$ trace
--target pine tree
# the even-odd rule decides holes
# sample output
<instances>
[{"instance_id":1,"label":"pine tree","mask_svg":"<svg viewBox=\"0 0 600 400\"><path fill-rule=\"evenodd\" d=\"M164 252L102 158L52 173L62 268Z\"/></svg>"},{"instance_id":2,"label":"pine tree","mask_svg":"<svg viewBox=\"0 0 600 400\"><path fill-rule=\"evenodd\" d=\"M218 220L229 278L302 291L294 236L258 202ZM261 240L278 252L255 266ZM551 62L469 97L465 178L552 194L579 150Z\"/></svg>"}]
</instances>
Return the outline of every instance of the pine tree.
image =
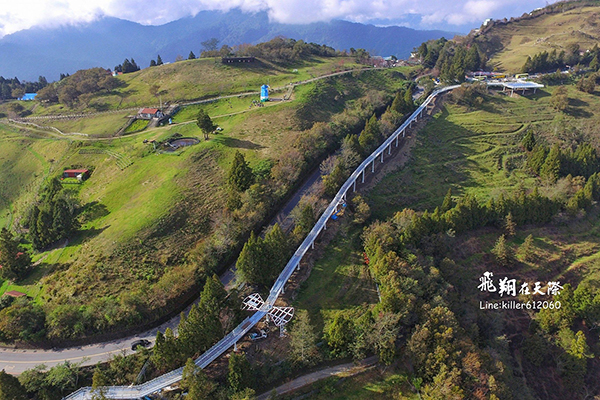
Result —
<instances>
[{"instance_id":1,"label":"pine tree","mask_svg":"<svg viewBox=\"0 0 600 400\"><path fill-rule=\"evenodd\" d=\"M393 101L391 106L391 110L396 112L397 113L402 115L406 113L407 106L405 102L404 94L400 90L396 95Z\"/></svg>"},{"instance_id":2,"label":"pine tree","mask_svg":"<svg viewBox=\"0 0 600 400\"><path fill-rule=\"evenodd\" d=\"M549 181L554 182L558 179L561 168L561 153L558 144L554 144L550 150L546 159L540 170L540 175L544 178L548 179Z\"/></svg>"},{"instance_id":3,"label":"pine tree","mask_svg":"<svg viewBox=\"0 0 600 400\"><path fill-rule=\"evenodd\" d=\"M229 389L232 394L238 393L251 386L251 373L252 373L250 364L244 354L237 354L232 352L229 359L228 370L228 379Z\"/></svg>"},{"instance_id":4,"label":"pine tree","mask_svg":"<svg viewBox=\"0 0 600 400\"><path fill-rule=\"evenodd\" d=\"M532 151L535 146L536 142L534 135L532 130L528 130L521 143L522 143L523 147L528 151Z\"/></svg>"},{"instance_id":5,"label":"pine tree","mask_svg":"<svg viewBox=\"0 0 600 400\"><path fill-rule=\"evenodd\" d=\"M212 393L215 389L214 383L210 381L203 370L199 367L195 365L194 361L189 357L183 369L181 384L180 383L182 389L188 392L188 397L191 399L196 400L213 399Z\"/></svg>"},{"instance_id":6,"label":"pine tree","mask_svg":"<svg viewBox=\"0 0 600 400\"><path fill-rule=\"evenodd\" d=\"M411 113L414 111L415 107L413 98L412 94L412 90L409 86L409 88L407 88L404 94L404 103L406 108L406 112L404 113Z\"/></svg>"},{"instance_id":7,"label":"pine tree","mask_svg":"<svg viewBox=\"0 0 600 400\"><path fill-rule=\"evenodd\" d=\"M316 344L318 338L313 326L311 325L309 316L307 310L299 310L294 317L294 322L290 330L290 347L292 356L295 361L302 364L310 364L315 361L318 356L318 350Z\"/></svg>"},{"instance_id":8,"label":"pine tree","mask_svg":"<svg viewBox=\"0 0 600 400\"><path fill-rule=\"evenodd\" d=\"M511 212L510 212L505 216L504 227L505 233L507 237L511 237L515 235L516 231L516 224L514 220L513 216Z\"/></svg>"},{"instance_id":9,"label":"pine tree","mask_svg":"<svg viewBox=\"0 0 600 400\"><path fill-rule=\"evenodd\" d=\"M196 55L192 52L194 51L190 51L190 52L188 56L188 60L191 60L196 59Z\"/></svg>"},{"instance_id":10,"label":"pine tree","mask_svg":"<svg viewBox=\"0 0 600 400\"><path fill-rule=\"evenodd\" d=\"M505 267L511 264L513 258L510 247L506 242L505 235L501 235L497 241L492 251L497 261L500 265Z\"/></svg>"},{"instance_id":11,"label":"pine tree","mask_svg":"<svg viewBox=\"0 0 600 400\"><path fill-rule=\"evenodd\" d=\"M150 63L150 65L148 66L152 67L157 66L157 65L155 60L151 60Z\"/></svg>"},{"instance_id":12,"label":"pine tree","mask_svg":"<svg viewBox=\"0 0 600 400\"><path fill-rule=\"evenodd\" d=\"M261 283L265 280L264 273L264 263L265 259L264 254L264 249L262 243L262 239L252 232L248 240L244 245L236 263L236 269L240 272L242 279L249 283Z\"/></svg>"},{"instance_id":13,"label":"pine tree","mask_svg":"<svg viewBox=\"0 0 600 400\"><path fill-rule=\"evenodd\" d=\"M236 150L231 168L229 172L228 181L229 185L234 189L240 192L243 192L248 189L254 180L254 176L252 170L249 166L244 157L243 154Z\"/></svg>"},{"instance_id":14,"label":"pine tree","mask_svg":"<svg viewBox=\"0 0 600 400\"><path fill-rule=\"evenodd\" d=\"M160 55L157 55L156 65L162 65L163 63L162 59Z\"/></svg>"},{"instance_id":15,"label":"pine tree","mask_svg":"<svg viewBox=\"0 0 600 400\"><path fill-rule=\"evenodd\" d=\"M530 261L532 260L534 255L533 242L533 237L531 234L526 237L524 241L521 245L518 250L518 255L524 259L526 261Z\"/></svg>"},{"instance_id":16,"label":"pine tree","mask_svg":"<svg viewBox=\"0 0 600 400\"><path fill-rule=\"evenodd\" d=\"M266 234L264 240L265 251L267 256L267 261L268 265L266 266L269 270L269 278L272 279L278 275L285 265L287 263L289 250L289 246L287 238L285 234L277 222Z\"/></svg>"},{"instance_id":17,"label":"pine tree","mask_svg":"<svg viewBox=\"0 0 600 400\"><path fill-rule=\"evenodd\" d=\"M449 188L446 195L445 196L440 211L442 214L445 213L450 210L453 206L452 196L452 192L451 188Z\"/></svg>"}]
</instances>

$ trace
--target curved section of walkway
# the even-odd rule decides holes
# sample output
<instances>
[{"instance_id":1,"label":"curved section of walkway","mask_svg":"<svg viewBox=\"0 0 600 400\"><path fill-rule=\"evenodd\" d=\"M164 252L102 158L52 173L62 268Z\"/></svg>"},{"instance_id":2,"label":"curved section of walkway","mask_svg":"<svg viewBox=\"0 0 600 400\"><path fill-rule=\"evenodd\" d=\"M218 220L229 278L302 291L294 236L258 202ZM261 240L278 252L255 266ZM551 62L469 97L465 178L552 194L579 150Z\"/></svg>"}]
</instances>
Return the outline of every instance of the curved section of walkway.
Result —
<instances>
[{"instance_id":1,"label":"curved section of walkway","mask_svg":"<svg viewBox=\"0 0 600 400\"><path fill-rule=\"evenodd\" d=\"M437 90L431 94L393 134L367 158L361 163L343 185L307 236L290 259L274 284L264 306L253 315L245 320L220 341L195 361L196 365L203 368L220 356L241 339L255 325L261 320L266 313L264 310L273 306L277 298L283 291L285 285L295 270L299 267L300 261L309 248L314 247L314 242L322 230L326 229L327 222L336 211L340 205L346 201L346 195L350 189L355 190L359 179L364 183L364 176L369 166L374 173L376 162L384 162L386 150L390 155L392 145L398 146L399 138L405 136L406 129L419 119L427 109L429 105L438 95L454 89L461 85L454 85ZM136 399L158 391L181 380L183 368L180 368L143 384L129 387L115 386L102 388L105 397L111 399ZM91 400L94 394L91 387L82 388L62 400Z\"/></svg>"}]
</instances>

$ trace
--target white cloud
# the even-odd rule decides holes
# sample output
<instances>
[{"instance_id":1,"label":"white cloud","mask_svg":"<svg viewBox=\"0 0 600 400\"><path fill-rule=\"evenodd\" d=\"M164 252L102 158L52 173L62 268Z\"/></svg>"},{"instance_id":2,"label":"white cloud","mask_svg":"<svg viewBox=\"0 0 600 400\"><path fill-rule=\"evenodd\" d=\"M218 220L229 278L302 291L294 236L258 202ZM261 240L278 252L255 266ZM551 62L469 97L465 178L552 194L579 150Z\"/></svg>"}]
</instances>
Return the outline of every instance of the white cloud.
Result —
<instances>
[{"instance_id":1,"label":"white cloud","mask_svg":"<svg viewBox=\"0 0 600 400\"><path fill-rule=\"evenodd\" d=\"M525 2L521 0L316 0L144 0L15 0L5 3L0 10L0 36L34 26L54 26L67 23L76 23L90 21L103 15L116 17L146 24L162 24L187 16L194 15L202 10L219 10L226 11L232 8L238 8L248 12L267 11L271 20L284 23L305 23L335 19L343 19L360 22L400 19L408 14L422 15L420 28L436 28L436 24L443 23L452 25L477 24L489 17L498 18L517 16L534 8L545 5L546 0L532 0Z\"/></svg>"}]
</instances>

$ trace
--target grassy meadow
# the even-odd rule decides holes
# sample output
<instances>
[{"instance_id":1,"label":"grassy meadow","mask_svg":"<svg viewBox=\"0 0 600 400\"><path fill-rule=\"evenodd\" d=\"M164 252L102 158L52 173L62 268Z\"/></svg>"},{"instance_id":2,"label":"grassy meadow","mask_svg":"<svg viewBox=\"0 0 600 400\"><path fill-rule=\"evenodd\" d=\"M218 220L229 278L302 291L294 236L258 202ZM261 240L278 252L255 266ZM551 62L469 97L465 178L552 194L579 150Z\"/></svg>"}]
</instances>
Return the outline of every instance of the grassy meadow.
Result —
<instances>
[{"instance_id":1,"label":"grassy meadow","mask_svg":"<svg viewBox=\"0 0 600 400\"><path fill-rule=\"evenodd\" d=\"M487 64L498 70L510 73L518 73L528 57L543 51L551 51L556 49L559 54L561 50L566 50L569 45L578 44L582 50L590 49L596 45L600 37L600 29L597 25L597 15L600 11L600 7L585 6L572 9L562 13L542 15L530 20L523 20L512 22L502 26L496 25L483 40L495 43L501 44L502 49L494 53Z\"/></svg>"},{"instance_id":2,"label":"grassy meadow","mask_svg":"<svg viewBox=\"0 0 600 400\"><path fill-rule=\"evenodd\" d=\"M18 230L48 178L57 177L65 168L87 168L92 170L91 177L83 183L64 184L65 190L79 200L81 229L67 241L32 255L37 265L28 278L17 282L0 282L0 291L15 290L26 292L49 313L57 307L85 306L91 309L153 310L152 315L158 317L169 310L168 304L195 284L199 267L193 257L207 242L223 239L212 239L225 215L227 194L226 175L236 150L242 152L252 168L264 162L275 163L292 149L303 133L297 126L295 113L315 86L328 85L343 93L343 100L321 99L320 111L328 118L343 111L357 101L365 101L376 93L389 95L403 83L392 71L374 71L356 77L334 78L329 83L317 82L298 88L294 95L298 101L268 103L266 107L248 107L249 98L207 104L205 108L223 130L206 141L193 120L200 106L183 107L173 124L144 130L118 137L109 137L101 128L114 129L127 120L117 113L77 120L59 121L63 129L83 130L85 124L91 136L64 136L52 131L6 124L0 124L0 156L2 199L0 203L0 223ZM176 134L200 138L200 143L171 154L153 152L153 145L143 140L163 141ZM349 273L363 276L365 272L353 267Z\"/></svg>"}]
</instances>

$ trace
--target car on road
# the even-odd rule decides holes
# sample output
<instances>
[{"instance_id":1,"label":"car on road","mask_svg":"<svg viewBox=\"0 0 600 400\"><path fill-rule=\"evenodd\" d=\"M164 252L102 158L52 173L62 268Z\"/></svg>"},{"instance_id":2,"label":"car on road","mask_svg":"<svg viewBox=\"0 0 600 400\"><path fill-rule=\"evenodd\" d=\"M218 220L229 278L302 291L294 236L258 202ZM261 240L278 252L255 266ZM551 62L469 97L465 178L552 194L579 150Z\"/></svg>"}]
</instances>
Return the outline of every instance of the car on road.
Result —
<instances>
[{"instance_id":1,"label":"car on road","mask_svg":"<svg viewBox=\"0 0 600 400\"><path fill-rule=\"evenodd\" d=\"M150 341L145 339L135 340L131 345L131 349L134 351L136 351L138 347L147 347L150 345Z\"/></svg>"}]
</instances>

